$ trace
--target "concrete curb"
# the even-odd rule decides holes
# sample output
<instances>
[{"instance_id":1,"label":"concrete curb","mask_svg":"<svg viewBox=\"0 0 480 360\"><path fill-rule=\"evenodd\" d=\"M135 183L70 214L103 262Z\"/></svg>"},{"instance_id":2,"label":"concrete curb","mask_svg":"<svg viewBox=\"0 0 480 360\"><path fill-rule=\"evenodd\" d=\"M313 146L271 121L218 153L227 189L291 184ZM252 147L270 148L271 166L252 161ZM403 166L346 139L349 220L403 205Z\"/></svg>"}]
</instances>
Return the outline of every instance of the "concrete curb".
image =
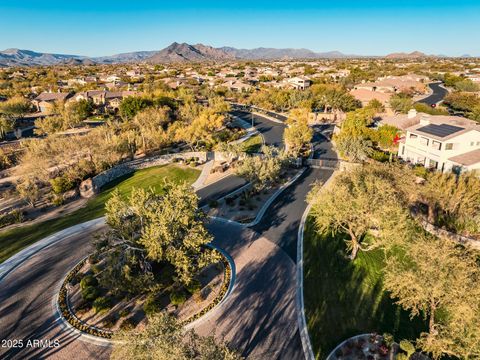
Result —
<instances>
[{"instance_id":1,"label":"concrete curb","mask_svg":"<svg viewBox=\"0 0 480 360\"><path fill-rule=\"evenodd\" d=\"M327 357L326 360L332 360L336 351L345 345L348 341L353 340L355 340L366 336L370 336L373 334L369 333L364 333L366 334L362 334L351 337L345 340L335 347L330 353Z\"/></svg>"},{"instance_id":2,"label":"concrete curb","mask_svg":"<svg viewBox=\"0 0 480 360\"><path fill-rule=\"evenodd\" d=\"M105 217L102 217L79 224L70 227L59 231L40 240L17 253L0 264L0 281L2 281L10 272L14 270L24 262L40 251L68 237L74 235L81 230L88 229L92 227L99 227L105 224Z\"/></svg>"},{"instance_id":3,"label":"concrete curb","mask_svg":"<svg viewBox=\"0 0 480 360\"><path fill-rule=\"evenodd\" d=\"M299 173L294 176L291 180L281 186L262 206L254 220L255 221L249 222L251 223L241 224L245 227L252 227L258 224L259 223L270 206L276 199L281 193L298 180L303 174L306 170L306 168L302 168Z\"/></svg>"},{"instance_id":4,"label":"concrete curb","mask_svg":"<svg viewBox=\"0 0 480 360\"><path fill-rule=\"evenodd\" d=\"M258 112L253 112L253 114L257 116L262 117L270 121L281 124L285 124L285 122L269 116L265 114Z\"/></svg>"},{"instance_id":5,"label":"concrete curb","mask_svg":"<svg viewBox=\"0 0 480 360\"><path fill-rule=\"evenodd\" d=\"M224 250L210 243L208 246L220 252L227 260L230 266L231 274L229 285L227 290L220 302L198 319L193 321L185 326L185 329L190 329L198 325L206 320L211 317L214 312L223 305L223 304L228 298L234 289L236 277L236 268L235 263L232 257Z\"/></svg>"},{"instance_id":6,"label":"concrete curb","mask_svg":"<svg viewBox=\"0 0 480 360\"><path fill-rule=\"evenodd\" d=\"M314 354L309 335L305 313L303 287L303 245L305 224L312 206L309 203L302 216L297 235L297 278L296 301L297 317L300 336L304 353L306 360L315 360L315 354ZM330 177L322 186L327 186L335 176L335 171Z\"/></svg>"},{"instance_id":7,"label":"concrete curb","mask_svg":"<svg viewBox=\"0 0 480 360\"><path fill-rule=\"evenodd\" d=\"M306 170L306 168L302 168L299 173L294 176L291 180L281 186L262 206L256 216L254 220L248 223L242 223L222 217L210 216L210 218L244 227L253 227L259 223L270 206L283 191L297 181ZM240 190L244 190L247 186L252 184L248 183L247 184L227 195L218 200L219 201L223 200L228 197L236 195ZM203 206L207 207L208 205Z\"/></svg>"},{"instance_id":8,"label":"concrete curb","mask_svg":"<svg viewBox=\"0 0 480 360\"><path fill-rule=\"evenodd\" d=\"M64 282L66 277L70 270L63 276L63 277L56 287L55 290L55 294L52 299L52 306L54 310L54 315L55 319L54 322L60 324L63 328L72 333L77 335L80 340L96 345L101 346L110 346L114 341L110 339L94 336L81 331L73 326L65 319L60 310L58 304L58 297L61 287ZM79 261L83 261L85 258L83 259Z\"/></svg>"}]
</instances>

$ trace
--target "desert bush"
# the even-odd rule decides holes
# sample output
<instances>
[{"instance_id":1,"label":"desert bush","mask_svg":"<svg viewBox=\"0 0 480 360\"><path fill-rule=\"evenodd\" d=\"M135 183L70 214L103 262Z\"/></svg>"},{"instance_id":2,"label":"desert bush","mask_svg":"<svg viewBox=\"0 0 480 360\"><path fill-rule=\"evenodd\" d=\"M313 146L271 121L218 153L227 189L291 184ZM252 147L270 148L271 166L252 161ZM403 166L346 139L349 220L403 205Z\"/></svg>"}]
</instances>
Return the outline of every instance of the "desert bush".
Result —
<instances>
[{"instance_id":1,"label":"desert bush","mask_svg":"<svg viewBox=\"0 0 480 360\"><path fill-rule=\"evenodd\" d=\"M178 291L173 291L170 295L170 300L172 304L177 306L183 304L186 300L186 296L185 292L181 290L176 290Z\"/></svg>"},{"instance_id":2,"label":"desert bush","mask_svg":"<svg viewBox=\"0 0 480 360\"><path fill-rule=\"evenodd\" d=\"M112 305L112 299L108 297L97 297L93 302L92 307L95 311L95 313L99 313L104 312L110 309Z\"/></svg>"}]
</instances>

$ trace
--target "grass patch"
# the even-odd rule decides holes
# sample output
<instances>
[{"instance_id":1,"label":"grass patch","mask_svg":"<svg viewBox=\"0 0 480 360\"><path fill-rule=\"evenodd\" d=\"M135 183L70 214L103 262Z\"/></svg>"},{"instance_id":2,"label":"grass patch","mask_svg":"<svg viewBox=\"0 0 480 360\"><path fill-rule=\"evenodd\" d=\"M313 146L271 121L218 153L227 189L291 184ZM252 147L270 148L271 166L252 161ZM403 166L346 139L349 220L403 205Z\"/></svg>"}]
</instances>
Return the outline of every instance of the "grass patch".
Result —
<instances>
[{"instance_id":1,"label":"grass patch","mask_svg":"<svg viewBox=\"0 0 480 360\"><path fill-rule=\"evenodd\" d=\"M421 331L427 330L425 322L418 318L410 320L408 312L395 305L388 295L382 288L382 270L384 266L384 254L382 250L374 250L367 252L359 252L356 260L352 262L345 257L345 245L343 236L321 235L316 233L312 218L308 218L304 236L304 299L307 324L314 352L317 359L325 359L332 350L345 339L358 334L376 332L380 334L387 332L393 334L397 341L404 339L416 339Z\"/></svg>"},{"instance_id":2,"label":"grass patch","mask_svg":"<svg viewBox=\"0 0 480 360\"><path fill-rule=\"evenodd\" d=\"M77 224L103 216L104 212L104 204L109 198L112 191L117 187L123 196L128 196L131 192L133 187L140 188L152 188L157 192L163 191L163 183L165 179L180 183L181 182L193 183L199 175L199 170L171 165L166 165L141 170L113 181L103 188L101 193L89 200L85 206L79 209L74 212L56 219L49 220L31 225L27 225L12 229L0 232L0 263L4 261L19 251L41 239L56 232Z\"/></svg>"},{"instance_id":3,"label":"grass patch","mask_svg":"<svg viewBox=\"0 0 480 360\"><path fill-rule=\"evenodd\" d=\"M263 145L263 141L261 135L254 135L247 139L246 141L242 142L242 151L246 152L246 153L250 154L259 152L262 145Z\"/></svg>"}]
</instances>

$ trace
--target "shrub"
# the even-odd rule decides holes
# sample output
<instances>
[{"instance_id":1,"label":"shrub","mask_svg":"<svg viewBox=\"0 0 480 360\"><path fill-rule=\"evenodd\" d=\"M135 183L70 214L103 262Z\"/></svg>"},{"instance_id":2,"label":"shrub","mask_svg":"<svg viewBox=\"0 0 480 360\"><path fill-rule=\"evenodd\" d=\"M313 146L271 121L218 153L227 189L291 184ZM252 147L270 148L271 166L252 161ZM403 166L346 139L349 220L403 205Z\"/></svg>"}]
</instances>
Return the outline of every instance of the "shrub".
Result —
<instances>
[{"instance_id":1,"label":"shrub","mask_svg":"<svg viewBox=\"0 0 480 360\"><path fill-rule=\"evenodd\" d=\"M394 338L392 334L388 333L384 333L383 336L384 343L389 347L391 347L394 343Z\"/></svg>"},{"instance_id":2,"label":"shrub","mask_svg":"<svg viewBox=\"0 0 480 360\"><path fill-rule=\"evenodd\" d=\"M18 210L14 210L10 212L2 215L0 215L0 228L3 227L13 224L18 223L20 223L24 221L24 217L22 212Z\"/></svg>"},{"instance_id":3,"label":"shrub","mask_svg":"<svg viewBox=\"0 0 480 360\"><path fill-rule=\"evenodd\" d=\"M382 151L376 150L372 150L370 157L375 160L381 162L385 162L389 161L389 155L386 153Z\"/></svg>"},{"instance_id":4,"label":"shrub","mask_svg":"<svg viewBox=\"0 0 480 360\"><path fill-rule=\"evenodd\" d=\"M98 264L93 264L91 267L91 269L92 273L96 275L97 274L101 271L101 266Z\"/></svg>"},{"instance_id":5,"label":"shrub","mask_svg":"<svg viewBox=\"0 0 480 360\"><path fill-rule=\"evenodd\" d=\"M126 319L121 323L120 328L122 330L132 330L134 329L136 325L135 321L131 318L127 318L129 319Z\"/></svg>"},{"instance_id":6,"label":"shrub","mask_svg":"<svg viewBox=\"0 0 480 360\"><path fill-rule=\"evenodd\" d=\"M112 299L108 297L97 297L93 302L92 308L95 310L95 313L99 313L104 312L111 308L112 303Z\"/></svg>"},{"instance_id":7,"label":"shrub","mask_svg":"<svg viewBox=\"0 0 480 360\"><path fill-rule=\"evenodd\" d=\"M73 188L75 184L69 179L64 175L56 177L50 180L51 188L52 186L52 191L56 194L61 194Z\"/></svg>"},{"instance_id":8,"label":"shrub","mask_svg":"<svg viewBox=\"0 0 480 360\"><path fill-rule=\"evenodd\" d=\"M184 292L182 291L173 291L170 295L170 300L172 304L177 306L183 304L186 300L186 296Z\"/></svg>"},{"instance_id":9,"label":"shrub","mask_svg":"<svg viewBox=\"0 0 480 360\"><path fill-rule=\"evenodd\" d=\"M147 298L143 306L144 311L147 316L151 316L157 313L161 310L155 295L151 294Z\"/></svg>"},{"instance_id":10,"label":"shrub","mask_svg":"<svg viewBox=\"0 0 480 360\"><path fill-rule=\"evenodd\" d=\"M227 197L226 199L225 197L226 204L230 206L233 206L235 201L236 200L232 197Z\"/></svg>"},{"instance_id":11,"label":"shrub","mask_svg":"<svg viewBox=\"0 0 480 360\"><path fill-rule=\"evenodd\" d=\"M93 301L99 297L100 293L99 289L97 287L93 286L87 286L81 290L82 298L86 301Z\"/></svg>"},{"instance_id":12,"label":"shrub","mask_svg":"<svg viewBox=\"0 0 480 360\"><path fill-rule=\"evenodd\" d=\"M88 275L84 277L83 277L80 282L80 288L83 290L88 287L94 287L98 286L98 282L96 278L92 275Z\"/></svg>"},{"instance_id":13,"label":"shrub","mask_svg":"<svg viewBox=\"0 0 480 360\"><path fill-rule=\"evenodd\" d=\"M64 202L64 201L63 197L55 194L52 199L52 204L55 206L61 206Z\"/></svg>"},{"instance_id":14,"label":"shrub","mask_svg":"<svg viewBox=\"0 0 480 360\"><path fill-rule=\"evenodd\" d=\"M414 167L414 171L415 175L424 178L426 178L429 172L429 170L423 166L422 165L418 165Z\"/></svg>"},{"instance_id":15,"label":"shrub","mask_svg":"<svg viewBox=\"0 0 480 360\"><path fill-rule=\"evenodd\" d=\"M186 288L189 293L194 294L197 292L201 290L202 286L200 282L201 281L196 280L192 280L189 285L186 286Z\"/></svg>"},{"instance_id":16,"label":"shrub","mask_svg":"<svg viewBox=\"0 0 480 360\"><path fill-rule=\"evenodd\" d=\"M407 359L411 357L415 352L416 351L414 346L410 341L406 340L401 340L399 346L400 344L400 348L407 353Z\"/></svg>"}]
</instances>

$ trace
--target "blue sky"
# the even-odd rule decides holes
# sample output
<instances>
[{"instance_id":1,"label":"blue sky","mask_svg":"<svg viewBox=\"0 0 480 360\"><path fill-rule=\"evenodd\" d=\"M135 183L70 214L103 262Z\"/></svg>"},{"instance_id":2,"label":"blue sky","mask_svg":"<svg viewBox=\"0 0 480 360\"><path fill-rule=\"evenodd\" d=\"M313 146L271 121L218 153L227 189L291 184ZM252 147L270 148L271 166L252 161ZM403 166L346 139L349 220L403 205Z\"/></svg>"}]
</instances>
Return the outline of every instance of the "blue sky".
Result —
<instances>
[{"instance_id":1,"label":"blue sky","mask_svg":"<svg viewBox=\"0 0 480 360\"><path fill-rule=\"evenodd\" d=\"M395 0L353 0L305 1L301 0L253 1L200 1L176 0L167 2L136 0L90 0L66 1L0 0L0 49L13 47L38 51L96 56L141 50L158 50L174 42L202 43L214 46L231 46L244 48L263 47L303 47L318 51L338 50L349 54L380 55L392 52L420 50L430 54L459 55L467 54L480 55L480 0Z\"/></svg>"}]
</instances>

